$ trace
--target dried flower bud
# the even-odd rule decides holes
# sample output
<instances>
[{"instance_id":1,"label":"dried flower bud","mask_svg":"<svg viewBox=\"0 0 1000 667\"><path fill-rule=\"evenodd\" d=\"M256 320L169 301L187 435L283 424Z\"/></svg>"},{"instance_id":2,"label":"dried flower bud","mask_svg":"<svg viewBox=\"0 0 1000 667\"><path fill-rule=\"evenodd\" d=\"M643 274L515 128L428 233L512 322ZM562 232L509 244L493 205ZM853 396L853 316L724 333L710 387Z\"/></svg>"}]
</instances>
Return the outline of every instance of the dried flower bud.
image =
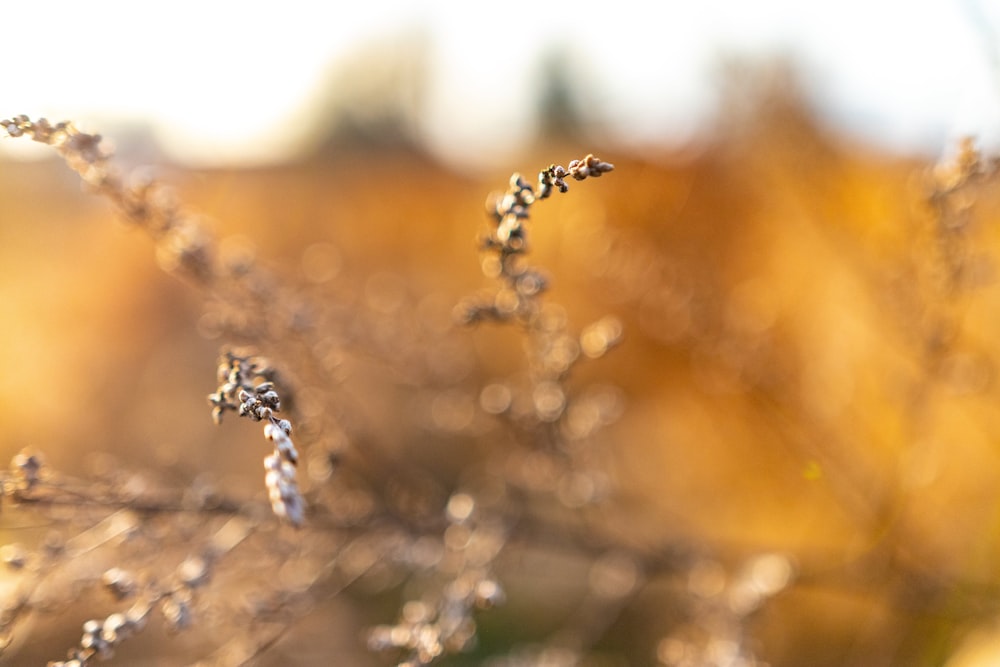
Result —
<instances>
[{"instance_id":1,"label":"dried flower bud","mask_svg":"<svg viewBox=\"0 0 1000 667\"><path fill-rule=\"evenodd\" d=\"M599 177L604 173L612 171L615 165L604 162L592 154L589 154L581 160L574 160L569 163L568 170L570 175L577 180L583 180L590 176L595 178Z\"/></svg>"},{"instance_id":2,"label":"dried flower bud","mask_svg":"<svg viewBox=\"0 0 1000 667\"><path fill-rule=\"evenodd\" d=\"M282 459L296 465L298 458L298 454L291 439L288 434L291 429L290 422L288 425L288 433L281 426L281 421L276 424L272 422L265 425L264 430L265 438L275 443L275 451Z\"/></svg>"},{"instance_id":3,"label":"dried flower bud","mask_svg":"<svg viewBox=\"0 0 1000 667\"><path fill-rule=\"evenodd\" d=\"M16 121L6 120L2 120L0 124L9 136L15 138L20 137L24 134L23 130Z\"/></svg>"},{"instance_id":4,"label":"dried flower bud","mask_svg":"<svg viewBox=\"0 0 1000 667\"><path fill-rule=\"evenodd\" d=\"M539 179L540 187L539 198L543 199L550 196L553 188L557 188L560 192L564 193L568 190L568 186L563 179L569 174L563 166L553 164L539 173Z\"/></svg>"},{"instance_id":5,"label":"dried flower bud","mask_svg":"<svg viewBox=\"0 0 1000 667\"><path fill-rule=\"evenodd\" d=\"M91 619L92 620L85 621L82 627L83 632L85 636L95 636L99 634L102 626L101 622L97 620Z\"/></svg>"},{"instance_id":6,"label":"dried flower bud","mask_svg":"<svg viewBox=\"0 0 1000 667\"><path fill-rule=\"evenodd\" d=\"M80 642L80 646L83 650L92 654L96 654L100 659L107 659L113 655L113 648L119 639L117 633L115 633L115 641L109 641L105 636L103 631L104 627L104 622L97 620L89 620L83 624L83 635Z\"/></svg>"},{"instance_id":7,"label":"dried flower bud","mask_svg":"<svg viewBox=\"0 0 1000 667\"><path fill-rule=\"evenodd\" d=\"M277 450L264 459L265 475L265 485L268 490L273 512L280 518L284 519L296 526L300 526L304 519L304 501L299 492L295 476L295 467L281 456Z\"/></svg>"},{"instance_id":8,"label":"dried flower bud","mask_svg":"<svg viewBox=\"0 0 1000 667\"><path fill-rule=\"evenodd\" d=\"M131 597L135 592L137 588L137 584L134 576L127 571L116 567L106 570L102 576L102 584L114 595L116 599L121 600Z\"/></svg>"},{"instance_id":9,"label":"dried flower bud","mask_svg":"<svg viewBox=\"0 0 1000 667\"><path fill-rule=\"evenodd\" d=\"M174 631L179 631L185 629L190 625L192 618L192 613L190 605L190 595L178 592L164 599L161 605L161 610L169 628Z\"/></svg>"},{"instance_id":10,"label":"dried flower bud","mask_svg":"<svg viewBox=\"0 0 1000 667\"><path fill-rule=\"evenodd\" d=\"M208 561L204 558L199 556L191 556L183 561L177 568L177 575L179 580L186 586L190 588L196 588L207 582L210 574L210 569Z\"/></svg>"},{"instance_id":11,"label":"dried flower bud","mask_svg":"<svg viewBox=\"0 0 1000 667\"><path fill-rule=\"evenodd\" d=\"M105 641L112 645L120 643L129 633L131 627L125 615L120 613L115 613L108 616L103 623L101 631L101 638Z\"/></svg>"}]
</instances>

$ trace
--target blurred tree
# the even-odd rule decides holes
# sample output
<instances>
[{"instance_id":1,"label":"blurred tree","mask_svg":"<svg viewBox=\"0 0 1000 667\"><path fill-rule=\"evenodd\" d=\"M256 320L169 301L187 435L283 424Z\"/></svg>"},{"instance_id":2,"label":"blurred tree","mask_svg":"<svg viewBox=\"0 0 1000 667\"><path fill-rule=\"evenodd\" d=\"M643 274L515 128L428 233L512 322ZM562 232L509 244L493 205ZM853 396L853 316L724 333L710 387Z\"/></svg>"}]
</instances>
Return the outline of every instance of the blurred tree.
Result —
<instances>
[{"instance_id":1,"label":"blurred tree","mask_svg":"<svg viewBox=\"0 0 1000 667\"><path fill-rule=\"evenodd\" d=\"M427 89L429 42L426 34L417 28L407 30L367 43L342 60L331 72L315 107L319 109L315 121L318 125L315 155L321 157L338 152L417 151L420 144L418 137L418 120L424 94Z\"/></svg>"},{"instance_id":2,"label":"blurred tree","mask_svg":"<svg viewBox=\"0 0 1000 667\"><path fill-rule=\"evenodd\" d=\"M568 46L560 45L551 49L542 57L535 94L538 123L538 133L546 142L567 143L579 143L584 137L588 121L584 107L584 96L581 84L581 77L573 70L577 56Z\"/></svg>"}]
</instances>

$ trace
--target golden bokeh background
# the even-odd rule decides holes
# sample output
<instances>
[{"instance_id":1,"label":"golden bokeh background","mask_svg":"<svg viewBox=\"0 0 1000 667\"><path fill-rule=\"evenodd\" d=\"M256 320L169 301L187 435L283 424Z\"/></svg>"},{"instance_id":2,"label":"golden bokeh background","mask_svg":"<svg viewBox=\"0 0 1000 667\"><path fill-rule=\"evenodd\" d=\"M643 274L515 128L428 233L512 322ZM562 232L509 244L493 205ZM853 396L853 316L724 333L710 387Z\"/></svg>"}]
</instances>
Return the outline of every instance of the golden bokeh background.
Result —
<instances>
[{"instance_id":1,"label":"golden bokeh background","mask_svg":"<svg viewBox=\"0 0 1000 667\"><path fill-rule=\"evenodd\" d=\"M561 304L576 330L610 313L623 323L623 344L571 377L571 387L596 383L622 413L598 438L598 459L613 485L608 513L622 542L648 554L686 548L712 554L712 563L622 613L599 664L668 664L676 658L669 599L716 588L714 581L756 557L775 553L790 570L788 586L746 620L756 656L772 665L988 665L996 654L1000 583L1000 415L997 379L1000 291L997 280L997 177L959 194L953 214L971 217L958 228L941 227L929 199L935 183L929 159L890 154L828 130L806 106L787 70L777 67L733 88L729 114L711 138L680 149L622 147L574 116L571 101L554 94L544 106L538 139L511 164L484 157L477 171L446 167L421 148L385 99L331 111L328 135L294 162L249 168L192 169L161 163L156 172L238 252L249 252L292 282L342 284L352 309L393 314L400 301L437 316L483 284L475 245L485 194L502 186L515 168L527 172L592 151L616 165L614 173L536 206L531 220L532 260L552 278L547 300ZM29 446L43 451L50 466L84 476L111 466L191 480L206 475L234 493L258 493L258 436L240 424L213 427L206 402L220 344L199 292L158 270L151 242L141 232L116 223L108 204L81 191L76 177L54 159L0 162L0 285L7 323L1 330L0 459ZM475 388L516 372L524 362L518 336L486 325L469 331L465 385ZM422 388L383 396L380 372L350 379L362 399L411 411L425 406L436 427L465 424L463 397ZM448 470L455 464L412 449L433 436L394 433L393 414L383 414L386 453ZM567 601L542 601L539 624L556 626ZM514 566L509 589L531 597L531 576ZM17 539L18 527L7 525L3 539ZM517 613L532 606L511 594ZM137 162L123 143L122 164Z\"/></svg>"}]
</instances>

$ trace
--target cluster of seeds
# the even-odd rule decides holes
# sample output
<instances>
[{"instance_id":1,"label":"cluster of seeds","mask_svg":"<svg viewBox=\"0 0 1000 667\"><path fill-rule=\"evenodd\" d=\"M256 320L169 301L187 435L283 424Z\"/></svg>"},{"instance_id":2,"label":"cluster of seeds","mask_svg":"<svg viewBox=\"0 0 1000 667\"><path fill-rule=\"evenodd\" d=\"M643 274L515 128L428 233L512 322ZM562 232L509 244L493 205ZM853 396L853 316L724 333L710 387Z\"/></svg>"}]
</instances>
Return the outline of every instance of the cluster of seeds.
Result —
<instances>
[{"instance_id":1,"label":"cluster of seeds","mask_svg":"<svg viewBox=\"0 0 1000 667\"><path fill-rule=\"evenodd\" d=\"M580 182L588 177L598 178L604 173L614 170L614 165L602 161L590 153L584 158L580 160L572 160L569 164L568 169L554 164L541 171L539 175L539 191L538 198L543 199L549 197L554 187L564 194L569 189L564 179L569 176Z\"/></svg>"},{"instance_id":2,"label":"cluster of seeds","mask_svg":"<svg viewBox=\"0 0 1000 667\"><path fill-rule=\"evenodd\" d=\"M264 459L265 481L273 511L279 517L297 526L301 525L304 519L304 501L299 491L296 479L296 469L298 454L290 437L291 427L287 419L279 422L266 424L264 429L265 437L274 443L274 451Z\"/></svg>"},{"instance_id":3,"label":"cluster of seeds","mask_svg":"<svg viewBox=\"0 0 1000 667\"><path fill-rule=\"evenodd\" d=\"M47 667L85 667L97 660L103 661L113 656L116 648L125 640L144 629L153 610L159 607L168 631L177 632L189 627L194 622L195 614L196 591L209 582L218 559L241 543L249 533L248 524L235 516L220 528L205 547L190 555L179 564L170 576L159 582L153 577L138 575L126 569L113 567L105 571L101 579L104 588L117 601L136 600L127 610L110 614L106 618L89 620L84 623L82 636L78 644L69 650L66 660L49 662Z\"/></svg>"},{"instance_id":4,"label":"cluster of seeds","mask_svg":"<svg viewBox=\"0 0 1000 667\"><path fill-rule=\"evenodd\" d=\"M264 458L265 482L274 514L298 527L303 522L305 505L297 484L296 471L299 455L291 438L292 426L289 420L276 418L275 413L281 409L280 395L275 391L274 372L264 360L248 354L226 351L221 358L218 370L219 388L208 397L214 421L220 423L225 412L231 411L257 422L264 421L264 437L274 445L273 453Z\"/></svg>"},{"instance_id":5,"label":"cluster of seeds","mask_svg":"<svg viewBox=\"0 0 1000 667\"><path fill-rule=\"evenodd\" d=\"M492 608L506 600L503 589L492 573L494 560L506 542L506 529L494 519L481 517L475 500L470 494L458 492L451 497L445 509L448 526L443 536L444 556L437 566L438 573L447 575L448 581L442 587L441 594L407 602L403 605L399 619L396 624L375 626L368 633L368 645L374 651L402 651L406 656L396 667L423 667L443 656L468 650L474 644L477 627L473 612Z\"/></svg>"},{"instance_id":6,"label":"cluster of seeds","mask_svg":"<svg viewBox=\"0 0 1000 667\"><path fill-rule=\"evenodd\" d=\"M501 282L502 286L496 293L464 301L456 311L458 319L464 323L469 324L485 320L506 321L513 319L526 323L530 322L538 310L537 297L547 289L548 281L540 271L521 262L519 258L528 251L527 236L524 224L529 217L530 208L537 200L549 197L554 189L565 192L569 189L564 179L568 176L578 180L599 176L615 168L589 153L584 159L571 161L568 168L553 164L539 173L538 192L518 173L512 174L506 191L498 196L492 196L487 204L487 212L494 225L482 240L482 247L486 254L482 264L484 274Z\"/></svg>"},{"instance_id":7,"label":"cluster of seeds","mask_svg":"<svg viewBox=\"0 0 1000 667\"><path fill-rule=\"evenodd\" d=\"M85 622L82 628L83 633L79 645L70 650L66 660L49 662L47 667L85 667L96 659L103 661L113 656L116 648L126 639L144 628L152 608L148 602L138 602L124 613L113 613L102 619L92 619Z\"/></svg>"}]
</instances>

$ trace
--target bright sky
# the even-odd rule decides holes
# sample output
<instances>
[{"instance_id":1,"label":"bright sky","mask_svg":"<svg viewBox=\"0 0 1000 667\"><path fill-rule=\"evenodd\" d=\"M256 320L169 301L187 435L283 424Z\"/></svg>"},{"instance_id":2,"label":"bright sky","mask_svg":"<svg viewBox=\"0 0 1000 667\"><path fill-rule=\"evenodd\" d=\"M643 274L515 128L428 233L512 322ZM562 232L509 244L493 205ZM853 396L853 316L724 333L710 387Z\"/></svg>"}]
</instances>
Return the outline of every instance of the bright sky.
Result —
<instances>
[{"instance_id":1,"label":"bright sky","mask_svg":"<svg viewBox=\"0 0 1000 667\"><path fill-rule=\"evenodd\" d=\"M556 2L507 2L368 0L351 4L313 0L250 1L174 0L164 3L99 0L57 1L5 10L0 56L3 67L0 116L18 114L76 120L97 131L106 119L148 122L171 157L198 164L282 159L302 146L309 109L336 61L365 42L422 27L431 43L432 83L421 114L425 138L438 154L459 164L487 151L502 151L527 137L537 58L554 44L571 45L595 98L596 112L626 142L683 142L712 121L720 55L786 55L806 72L811 97L841 126L892 147L936 152L959 134L974 133L991 146L1000 145L1000 0L753 0L620 0ZM14 141L1 141L0 150L10 150Z\"/></svg>"}]
</instances>

